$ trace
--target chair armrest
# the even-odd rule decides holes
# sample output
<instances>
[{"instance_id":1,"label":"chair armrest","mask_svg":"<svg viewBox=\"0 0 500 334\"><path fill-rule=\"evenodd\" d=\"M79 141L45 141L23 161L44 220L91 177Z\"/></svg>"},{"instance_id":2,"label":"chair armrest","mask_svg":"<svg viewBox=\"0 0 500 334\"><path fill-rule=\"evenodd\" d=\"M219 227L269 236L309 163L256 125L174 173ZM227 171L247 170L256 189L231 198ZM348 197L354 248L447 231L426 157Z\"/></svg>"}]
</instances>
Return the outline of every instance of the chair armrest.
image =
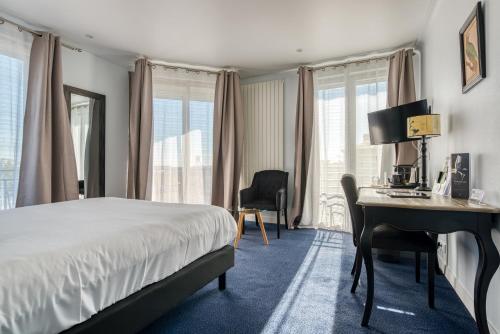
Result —
<instances>
[{"instance_id":1,"label":"chair armrest","mask_svg":"<svg viewBox=\"0 0 500 334\"><path fill-rule=\"evenodd\" d=\"M276 194L276 206L277 210L282 210L286 208L287 202L287 190L284 186L283 188L280 188Z\"/></svg>"},{"instance_id":2,"label":"chair armrest","mask_svg":"<svg viewBox=\"0 0 500 334\"><path fill-rule=\"evenodd\" d=\"M244 207L246 203L248 203L252 202L253 199L255 194L255 188L251 187L248 188L240 190L240 207Z\"/></svg>"}]
</instances>

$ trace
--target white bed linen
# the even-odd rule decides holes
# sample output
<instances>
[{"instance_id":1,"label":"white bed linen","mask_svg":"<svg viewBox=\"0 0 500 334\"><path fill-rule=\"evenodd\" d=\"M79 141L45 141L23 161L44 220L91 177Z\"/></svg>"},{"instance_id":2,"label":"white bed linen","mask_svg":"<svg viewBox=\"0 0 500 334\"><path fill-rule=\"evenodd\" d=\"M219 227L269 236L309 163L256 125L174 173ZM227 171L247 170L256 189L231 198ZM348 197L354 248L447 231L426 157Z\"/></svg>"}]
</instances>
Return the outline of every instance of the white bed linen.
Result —
<instances>
[{"instance_id":1,"label":"white bed linen","mask_svg":"<svg viewBox=\"0 0 500 334\"><path fill-rule=\"evenodd\" d=\"M97 312L139 290L170 275L209 252L222 248L234 239L236 232L235 221L226 210L215 206L172 204L113 198L99 198L28 207L0 212L0 333L57 333L89 318Z\"/></svg>"}]
</instances>

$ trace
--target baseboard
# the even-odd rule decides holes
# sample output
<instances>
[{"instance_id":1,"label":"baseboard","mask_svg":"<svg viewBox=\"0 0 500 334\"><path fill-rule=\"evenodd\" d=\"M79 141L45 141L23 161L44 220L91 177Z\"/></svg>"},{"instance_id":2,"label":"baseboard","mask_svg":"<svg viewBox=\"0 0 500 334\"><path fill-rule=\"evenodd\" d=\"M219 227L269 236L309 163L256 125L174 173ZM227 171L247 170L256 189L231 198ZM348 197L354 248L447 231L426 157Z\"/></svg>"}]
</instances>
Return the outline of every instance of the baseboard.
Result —
<instances>
[{"instance_id":1,"label":"baseboard","mask_svg":"<svg viewBox=\"0 0 500 334\"><path fill-rule=\"evenodd\" d=\"M457 294L474 320L475 319L474 308L474 299L468 290L450 269L450 267L446 265L444 272L445 276L454 289ZM489 330L490 328L490 333L495 334L500 334L500 331L488 320Z\"/></svg>"}]
</instances>

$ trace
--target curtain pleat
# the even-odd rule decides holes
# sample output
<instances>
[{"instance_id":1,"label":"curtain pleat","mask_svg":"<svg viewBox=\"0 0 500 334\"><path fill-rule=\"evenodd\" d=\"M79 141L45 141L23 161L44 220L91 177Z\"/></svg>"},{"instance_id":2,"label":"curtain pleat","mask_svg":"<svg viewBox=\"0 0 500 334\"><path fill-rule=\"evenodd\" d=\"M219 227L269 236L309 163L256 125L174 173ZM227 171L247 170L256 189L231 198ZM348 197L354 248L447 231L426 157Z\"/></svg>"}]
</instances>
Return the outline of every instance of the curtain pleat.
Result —
<instances>
[{"instance_id":1,"label":"curtain pleat","mask_svg":"<svg viewBox=\"0 0 500 334\"><path fill-rule=\"evenodd\" d=\"M31 50L25 115L24 122L22 153L20 169L19 186L16 207L78 199L78 183L76 162L67 107L63 91L61 49L60 38L48 33L34 37Z\"/></svg>"},{"instance_id":2,"label":"curtain pleat","mask_svg":"<svg viewBox=\"0 0 500 334\"><path fill-rule=\"evenodd\" d=\"M218 74L215 91L214 111L213 150L212 183L212 204L223 207L230 210L236 210L238 207L238 198L239 186L243 155L243 116L244 118L239 74L235 72L222 71Z\"/></svg>"},{"instance_id":3,"label":"curtain pleat","mask_svg":"<svg viewBox=\"0 0 500 334\"><path fill-rule=\"evenodd\" d=\"M90 98L89 109L89 123L88 132L86 137L85 150L85 165L84 169L85 177L84 175L85 183L85 198L91 198L100 197L100 178L104 176L100 174L100 161L101 157L100 146L100 130L103 125L99 124L100 120L99 115L103 112L102 107L102 101Z\"/></svg>"},{"instance_id":4,"label":"curtain pleat","mask_svg":"<svg viewBox=\"0 0 500 334\"><path fill-rule=\"evenodd\" d=\"M127 197L133 199L145 199L150 198L151 160L153 113L152 82L152 71L146 59L138 59L135 64L135 71L130 74L130 84L129 101L130 105L129 116L129 147L128 176Z\"/></svg>"},{"instance_id":5,"label":"curtain pleat","mask_svg":"<svg viewBox=\"0 0 500 334\"><path fill-rule=\"evenodd\" d=\"M300 67L298 71L299 76L297 101L295 135L295 153L294 176L294 183L292 209L290 217L289 226L295 226L299 224L302 214L306 189L306 183L311 155L312 139L314 112L314 99L313 70L306 67Z\"/></svg>"},{"instance_id":6,"label":"curtain pleat","mask_svg":"<svg viewBox=\"0 0 500 334\"><path fill-rule=\"evenodd\" d=\"M413 49L397 51L390 59L388 81L388 93L387 106L392 107L416 101L413 62ZM417 162L418 154L417 149L413 146L412 142L396 143L396 152L395 165L412 165Z\"/></svg>"}]
</instances>

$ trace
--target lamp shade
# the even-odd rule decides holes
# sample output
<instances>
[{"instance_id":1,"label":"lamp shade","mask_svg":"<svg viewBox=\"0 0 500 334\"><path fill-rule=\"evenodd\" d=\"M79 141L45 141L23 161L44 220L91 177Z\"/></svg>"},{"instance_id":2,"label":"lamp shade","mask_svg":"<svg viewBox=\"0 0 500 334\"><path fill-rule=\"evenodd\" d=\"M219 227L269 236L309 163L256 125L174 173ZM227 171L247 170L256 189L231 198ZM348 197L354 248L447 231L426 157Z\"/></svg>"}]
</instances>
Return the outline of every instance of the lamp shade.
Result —
<instances>
[{"instance_id":1,"label":"lamp shade","mask_svg":"<svg viewBox=\"0 0 500 334\"><path fill-rule=\"evenodd\" d=\"M429 137L436 136L440 136L440 114L428 114L424 115L409 117L407 119L407 138L417 138L426 136Z\"/></svg>"}]
</instances>

